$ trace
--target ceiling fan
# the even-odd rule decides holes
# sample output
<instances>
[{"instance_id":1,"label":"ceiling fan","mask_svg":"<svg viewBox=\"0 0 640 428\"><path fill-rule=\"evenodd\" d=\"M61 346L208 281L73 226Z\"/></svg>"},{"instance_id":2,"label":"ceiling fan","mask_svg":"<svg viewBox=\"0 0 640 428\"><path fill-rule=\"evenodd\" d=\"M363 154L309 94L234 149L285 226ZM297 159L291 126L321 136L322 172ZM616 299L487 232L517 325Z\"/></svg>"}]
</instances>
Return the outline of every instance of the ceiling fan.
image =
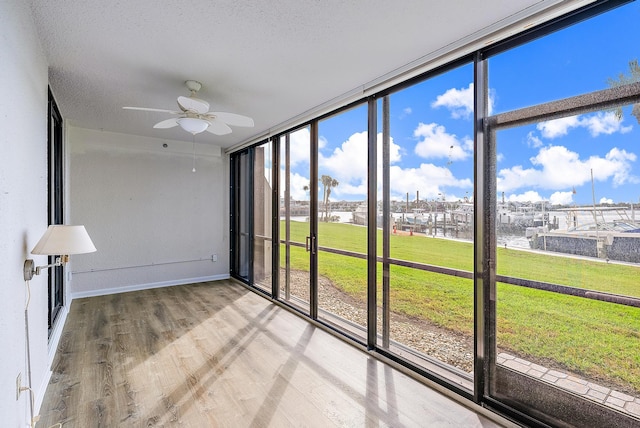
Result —
<instances>
[{"instance_id":1,"label":"ceiling fan","mask_svg":"<svg viewBox=\"0 0 640 428\"><path fill-rule=\"evenodd\" d=\"M164 129L179 126L186 131L194 135L204 131L217 135L231 134L232 130L229 125L241 127L253 127L254 123L253 119L249 117L237 114L225 112L209 112L209 103L194 96L202 87L201 83L193 80L189 80L184 82L191 93L190 97L180 96L177 99L177 103L180 109L179 111L151 108L139 107L123 107L123 109L132 110L152 111L179 115L178 117L167 119L157 123L153 127L159 129Z\"/></svg>"}]
</instances>

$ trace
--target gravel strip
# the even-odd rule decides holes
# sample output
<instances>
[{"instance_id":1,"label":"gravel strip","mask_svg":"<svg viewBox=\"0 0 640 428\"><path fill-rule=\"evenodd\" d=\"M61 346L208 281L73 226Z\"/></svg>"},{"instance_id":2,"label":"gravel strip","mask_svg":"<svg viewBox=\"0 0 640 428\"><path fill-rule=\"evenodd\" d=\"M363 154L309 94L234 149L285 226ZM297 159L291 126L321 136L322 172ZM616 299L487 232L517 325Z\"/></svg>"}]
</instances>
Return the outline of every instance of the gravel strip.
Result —
<instances>
[{"instance_id":1,"label":"gravel strip","mask_svg":"<svg viewBox=\"0 0 640 428\"><path fill-rule=\"evenodd\" d=\"M425 320L392 312L390 325L391 333L391 340L468 373L473 372L473 338L435 325ZM366 326L366 305L363 300L357 299L340 290L326 277L318 276L318 303L320 308L339 317L362 326ZM553 368L574 377L590 379L610 388L635 395L637 392L629 385L623 385L609 379L572 371L558 365L555 361L543 358L536 358L530 355L522 355L512 350L498 348L497 353L506 352L534 363ZM291 295L309 302L309 272L291 270L290 275ZM381 306L378 310L378 333L382 332L381 317ZM285 273L282 269L281 278L285 278Z\"/></svg>"},{"instance_id":2,"label":"gravel strip","mask_svg":"<svg viewBox=\"0 0 640 428\"><path fill-rule=\"evenodd\" d=\"M390 339L394 341L469 373L473 370L473 338L433 325L427 321L392 312L390 324ZM366 326L366 304L336 288L328 278L319 275L318 280L318 303L319 307L337 316L362 326ZM309 302L309 272L291 270L290 275L290 289L291 295ZM378 332L382 332L381 316L379 316ZM280 276L284 278L284 270Z\"/></svg>"}]
</instances>

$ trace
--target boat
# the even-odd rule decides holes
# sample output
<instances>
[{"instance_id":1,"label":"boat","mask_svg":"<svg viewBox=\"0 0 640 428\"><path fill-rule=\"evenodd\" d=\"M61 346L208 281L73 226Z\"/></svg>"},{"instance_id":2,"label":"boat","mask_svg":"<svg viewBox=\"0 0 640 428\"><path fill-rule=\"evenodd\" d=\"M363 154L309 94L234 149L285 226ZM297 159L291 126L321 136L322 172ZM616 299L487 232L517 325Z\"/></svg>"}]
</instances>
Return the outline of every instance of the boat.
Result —
<instances>
[{"instance_id":1,"label":"boat","mask_svg":"<svg viewBox=\"0 0 640 428\"><path fill-rule=\"evenodd\" d=\"M450 211L450 217L452 221L456 224L463 225L473 225L474 219L474 204L470 202L464 202L458 204L454 209Z\"/></svg>"},{"instance_id":2,"label":"boat","mask_svg":"<svg viewBox=\"0 0 640 428\"><path fill-rule=\"evenodd\" d=\"M528 227L525 234L532 249L542 250L597 258L635 263L640 263L640 224L628 216L629 207L571 207L557 210L565 213L567 228L563 230L550 230L546 225L534 227Z\"/></svg>"},{"instance_id":3,"label":"boat","mask_svg":"<svg viewBox=\"0 0 640 428\"><path fill-rule=\"evenodd\" d=\"M366 226L368 223L368 205L365 203L363 203L358 205L352 213L352 223L356 225L362 225ZM382 212L378 209L377 216L377 227L382 227L383 217Z\"/></svg>"}]
</instances>

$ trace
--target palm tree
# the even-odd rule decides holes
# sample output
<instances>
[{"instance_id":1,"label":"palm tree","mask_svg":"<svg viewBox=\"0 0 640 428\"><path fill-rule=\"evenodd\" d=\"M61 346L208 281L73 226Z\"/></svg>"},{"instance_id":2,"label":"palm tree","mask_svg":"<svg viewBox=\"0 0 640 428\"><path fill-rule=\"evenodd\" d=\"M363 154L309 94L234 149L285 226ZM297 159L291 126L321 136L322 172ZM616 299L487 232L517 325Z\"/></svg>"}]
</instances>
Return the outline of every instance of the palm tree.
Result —
<instances>
[{"instance_id":1,"label":"palm tree","mask_svg":"<svg viewBox=\"0 0 640 428\"><path fill-rule=\"evenodd\" d=\"M322 175L320 181L323 186L323 200L325 213L324 214L324 221L329 221L329 200L331 189L336 187L340 184L338 181L330 176L326 175Z\"/></svg>"},{"instance_id":2,"label":"palm tree","mask_svg":"<svg viewBox=\"0 0 640 428\"><path fill-rule=\"evenodd\" d=\"M310 197L306 199L307 193L310 189L310 185L306 185L302 187L305 193L305 202L307 199L309 200L309 204L308 208L310 211Z\"/></svg>"}]
</instances>

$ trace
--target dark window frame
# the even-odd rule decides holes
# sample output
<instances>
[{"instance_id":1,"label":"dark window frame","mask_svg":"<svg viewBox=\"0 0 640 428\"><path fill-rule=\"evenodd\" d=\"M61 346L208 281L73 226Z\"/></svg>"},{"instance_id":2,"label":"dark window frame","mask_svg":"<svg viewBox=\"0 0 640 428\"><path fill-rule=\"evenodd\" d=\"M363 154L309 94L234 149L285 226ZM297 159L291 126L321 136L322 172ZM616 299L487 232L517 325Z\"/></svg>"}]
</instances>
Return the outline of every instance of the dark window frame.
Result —
<instances>
[{"instance_id":1,"label":"dark window frame","mask_svg":"<svg viewBox=\"0 0 640 428\"><path fill-rule=\"evenodd\" d=\"M469 272L416 263L411 263L412 268L475 279L474 390L470 392L386 350L374 340L375 330L371 330L366 344L329 324L319 320L313 310L308 314L296 311L320 325L420 375L445 387L463 397L521 422L535 426L560 422L541 414L532 408L519 408L490 396L491 368L495 363L495 293L496 281L528 287L558 290L557 285L525 280L497 275L495 261L495 234L493 216L489 215L476 215L474 233L474 272ZM488 112L488 82L487 59L503 52L631 2L631 0L598 0L593 3L501 41L456 59L449 63L321 115L271 137L274 149L274 161L279 158L280 137L286 136L305 126L310 126L312 141L318 121L347 109L354 105L382 99L390 94L443 73L464 63L473 62L475 90L474 99L474 126L475 148L474 197L476 213L491 212L495 195L495 178L491 171L495 166L495 146L492 142L492 132L502 127L519 125L518 119L513 117L533 113L519 110L505 112L489 117ZM384 255L378 258L375 253L375 235L371 233L368 242L368 254L353 253L319 246L316 251L334 252L347 256L369 259L371 273L375 271L375 263L380 262L391 265L406 265L404 261L396 260ZM567 111L556 111L561 108L552 101L541 105L555 111L544 112L545 119L569 115ZM279 209L279 189L281 184L278 178L279 165L274 170L274 210ZM274 212L273 243L280 242L278 214ZM286 306L286 302L279 298L279 281L275 281L271 298ZM279 267L279 245L273 245L274 273ZM575 115L579 112L603 108L593 103L570 112ZM371 325L375 326L375 313L371 310L368 315ZM610 105L619 104L622 98L616 95ZM312 161L312 176L317 173L317 165ZM379 128L376 113L371 122ZM532 114L525 120L540 119ZM370 293L369 304L371 299L375 300L375 294ZM311 307L316 306L312 296ZM317 147L312 146L312 156ZM250 147L261 145L262 141ZM312 295L316 291L312 285Z\"/></svg>"},{"instance_id":2,"label":"dark window frame","mask_svg":"<svg viewBox=\"0 0 640 428\"><path fill-rule=\"evenodd\" d=\"M48 187L48 224L64 224L64 144L63 119L50 88L48 92L48 129L47 136L48 140L47 149ZM51 269L48 278L48 334L50 338L55 323L64 305L64 286L65 266L58 266ZM55 256L49 256L49 264L55 263Z\"/></svg>"}]
</instances>

